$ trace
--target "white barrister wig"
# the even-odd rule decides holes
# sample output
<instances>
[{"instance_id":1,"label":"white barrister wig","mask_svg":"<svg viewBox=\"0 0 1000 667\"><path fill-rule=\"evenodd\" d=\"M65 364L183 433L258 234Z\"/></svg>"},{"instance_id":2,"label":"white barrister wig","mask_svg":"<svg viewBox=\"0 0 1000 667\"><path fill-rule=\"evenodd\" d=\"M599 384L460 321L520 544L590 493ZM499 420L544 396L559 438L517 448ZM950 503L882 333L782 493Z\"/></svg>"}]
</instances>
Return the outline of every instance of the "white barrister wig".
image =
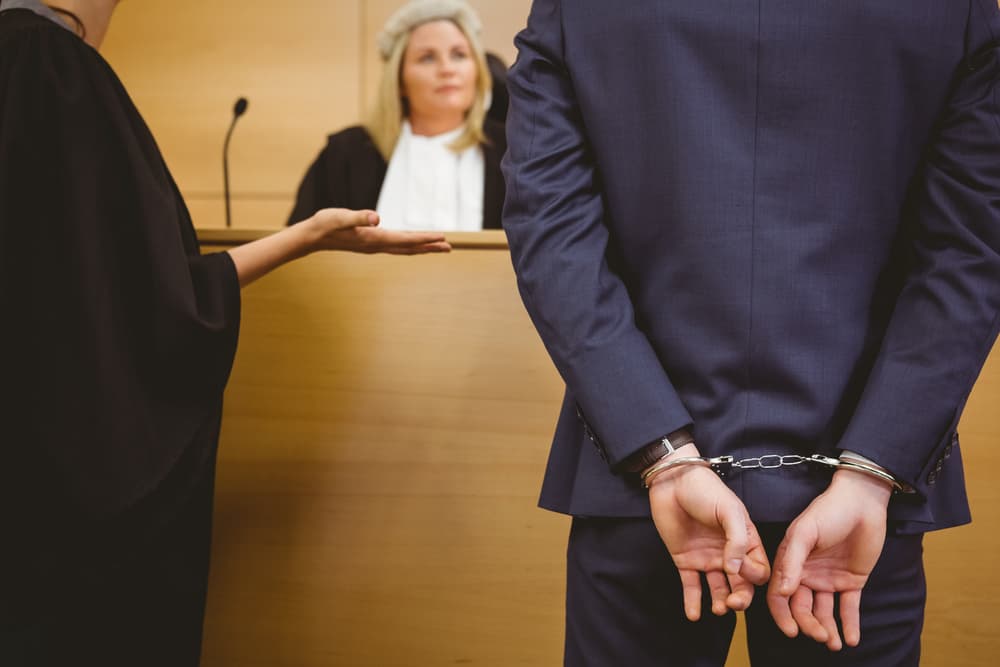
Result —
<instances>
[{"instance_id":1,"label":"white barrister wig","mask_svg":"<svg viewBox=\"0 0 1000 667\"><path fill-rule=\"evenodd\" d=\"M437 20L451 20L461 24L477 37L481 30L481 22L473 9L461 0L411 0L388 18L377 38L377 46L383 60L388 60L398 40L420 25Z\"/></svg>"}]
</instances>

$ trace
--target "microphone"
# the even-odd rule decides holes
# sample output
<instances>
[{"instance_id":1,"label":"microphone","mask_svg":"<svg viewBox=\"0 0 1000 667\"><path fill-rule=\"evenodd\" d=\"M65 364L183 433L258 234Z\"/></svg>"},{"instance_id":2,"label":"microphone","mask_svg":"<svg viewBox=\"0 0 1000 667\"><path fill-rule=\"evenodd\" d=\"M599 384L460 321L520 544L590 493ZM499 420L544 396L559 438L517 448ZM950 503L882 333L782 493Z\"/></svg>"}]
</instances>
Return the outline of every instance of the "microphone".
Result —
<instances>
[{"instance_id":1,"label":"microphone","mask_svg":"<svg viewBox=\"0 0 1000 667\"><path fill-rule=\"evenodd\" d=\"M233 116L224 141L223 156L224 194L225 203L226 223L227 228L231 226L230 198L228 163L228 149L231 136L238 118L246 112L248 105L247 98L241 97L235 103L233 109Z\"/></svg>"}]
</instances>

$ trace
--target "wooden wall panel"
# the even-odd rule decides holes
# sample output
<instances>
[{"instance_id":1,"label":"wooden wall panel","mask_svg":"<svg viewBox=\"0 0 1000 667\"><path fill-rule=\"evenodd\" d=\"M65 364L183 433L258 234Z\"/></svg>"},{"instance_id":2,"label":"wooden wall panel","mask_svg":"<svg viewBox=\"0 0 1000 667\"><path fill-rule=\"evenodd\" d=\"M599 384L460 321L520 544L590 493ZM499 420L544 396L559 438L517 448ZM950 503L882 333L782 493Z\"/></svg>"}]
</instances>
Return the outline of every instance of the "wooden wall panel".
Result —
<instances>
[{"instance_id":1,"label":"wooden wall panel","mask_svg":"<svg viewBox=\"0 0 1000 667\"><path fill-rule=\"evenodd\" d=\"M293 199L291 195L285 196L261 194L262 195L244 195L231 201L231 211L232 219L239 223L240 229L274 229L284 225L291 211ZM225 218L224 200L218 195L207 194L186 197L186 203L194 221L217 220L219 224L214 226L222 226ZM202 230L207 228L203 225L198 225Z\"/></svg>"},{"instance_id":2,"label":"wooden wall panel","mask_svg":"<svg viewBox=\"0 0 1000 667\"><path fill-rule=\"evenodd\" d=\"M405 258L326 255L284 268L247 289L238 361L227 393L217 496L216 528L204 664L208 667L368 665L379 666L557 664L561 653L564 546L568 520L535 508L561 386L517 298L509 259L504 251L457 251L449 256Z\"/></svg>"}]
</instances>

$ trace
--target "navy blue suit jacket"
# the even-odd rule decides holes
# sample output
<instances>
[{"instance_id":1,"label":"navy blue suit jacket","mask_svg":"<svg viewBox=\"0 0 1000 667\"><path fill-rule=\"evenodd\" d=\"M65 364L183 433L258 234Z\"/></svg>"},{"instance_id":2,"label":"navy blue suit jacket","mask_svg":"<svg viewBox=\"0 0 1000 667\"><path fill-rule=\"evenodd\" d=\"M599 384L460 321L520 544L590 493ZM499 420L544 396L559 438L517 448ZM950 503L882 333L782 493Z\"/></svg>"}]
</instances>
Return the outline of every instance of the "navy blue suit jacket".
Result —
<instances>
[{"instance_id":1,"label":"navy blue suit jacket","mask_svg":"<svg viewBox=\"0 0 1000 667\"><path fill-rule=\"evenodd\" d=\"M523 300L567 387L542 492L542 506L577 515L636 516L648 514L648 499L637 483L614 466L644 445L690 423L704 455L835 454L845 448L867 456L915 487L916 494L895 496L889 511L899 530L919 531L969 520L955 428L966 399L997 335L1000 289L1000 18L995 0L815 0L718 1L686 0L535 0L511 73L504 223ZM790 521L828 484L830 473L798 467L740 472L727 479L757 521Z\"/></svg>"}]
</instances>

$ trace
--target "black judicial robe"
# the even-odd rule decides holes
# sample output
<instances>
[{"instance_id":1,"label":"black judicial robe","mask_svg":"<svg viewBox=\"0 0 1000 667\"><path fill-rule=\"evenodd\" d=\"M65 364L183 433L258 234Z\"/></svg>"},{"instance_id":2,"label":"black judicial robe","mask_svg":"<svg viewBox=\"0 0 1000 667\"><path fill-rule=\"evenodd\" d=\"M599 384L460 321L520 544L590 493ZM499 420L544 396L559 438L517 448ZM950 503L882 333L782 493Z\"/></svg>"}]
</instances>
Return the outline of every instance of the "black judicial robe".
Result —
<instances>
[{"instance_id":1,"label":"black judicial robe","mask_svg":"<svg viewBox=\"0 0 1000 667\"><path fill-rule=\"evenodd\" d=\"M307 171L298 189L295 204L286 224L291 225L306 219L319 209L333 207L353 209L375 209L388 166L366 129L361 126L353 126L328 136L326 144ZM505 182L499 165L506 150L506 138L503 124L487 117L483 129L488 142L481 144L484 160L483 229L500 229L502 209L505 196Z\"/></svg>"},{"instance_id":2,"label":"black judicial robe","mask_svg":"<svg viewBox=\"0 0 1000 667\"><path fill-rule=\"evenodd\" d=\"M115 73L100 55L72 33L31 12L12 9L0 14L0 380L5 388L0 410L0 523L7 536L5 553L62 526L113 518L154 491L183 455L208 460L217 439L223 389L235 354L240 312L239 280L228 253L201 256L189 214L151 134Z\"/></svg>"}]
</instances>

